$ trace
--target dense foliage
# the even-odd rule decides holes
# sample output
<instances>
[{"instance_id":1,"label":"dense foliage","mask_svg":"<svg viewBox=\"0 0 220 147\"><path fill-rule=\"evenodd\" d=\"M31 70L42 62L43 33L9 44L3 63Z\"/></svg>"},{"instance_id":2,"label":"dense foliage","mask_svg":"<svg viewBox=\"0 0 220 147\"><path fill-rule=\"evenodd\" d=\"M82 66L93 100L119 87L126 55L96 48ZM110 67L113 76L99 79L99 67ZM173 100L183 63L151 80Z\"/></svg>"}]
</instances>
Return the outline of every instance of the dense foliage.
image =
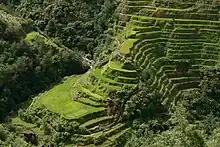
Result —
<instances>
[{"instance_id":1,"label":"dense foliage","mask_svg":"<svg viewBox=\"0 0 220 147\"><path fill-rule=\"evenodd\" d=\"M38 93L47 88L53 83L59 81L63 76L70 75L74 73L82 73L86 71L86 65L84 68L81 62L82 61L82 57L80 53L66 48L62 48L58 49L52 46L47 45L40 37L35 37L32 41L33 43L29 42L24 39L25 35L26 34L33 29L33 25L31 25L31 21L27 22L22 19L13 16L3 11L0 11L0 33L2 34L0 40L0 96L1 100L0 115L0 119L2 119L5 113L17 107L16 105L26 100L32 95Z\"/></svg>"},{"instance_id":2,"label":"dense foliage","mask_svg":"<svg viewBox=\"0 0 220 147\"><path fill-rule=\"evenodd\" d=\"M10 106L5 110L14 108L14 105L25 100L30 96L37 93L46 88L52 83L58 81L62 77L66 75L70 75L73 73L80 73L84 72L84 70L79 62L79 59L74 52L66 50L60 50L62 51L48 49L40 40L36 40L34 45L30 47L25 41L21 41L17 43L9 44L8 42L2 41L0 43L1 48L3 48L2 53L0 56L1 61L1 79L0 77L1 85L1 90L0 94L2 99L1 104L1 115L3 115L4 106Z\"/></svg>"},{"instance_id":3,"label":"dense foliage","mask_svg":"<svg viewBox=\"0 0 220 147\"><path fill-rule=\"evenodd\" d=\"M39 1L24 0L18 1L11 0L2 2L8 6L6 6L1 3L0 20L0 45L1 77L0 82L1 90L0 94L2 103L1 104L0 118L3 118L4 113L14 108L16 104L26 100L30 95L35 94L46 88L52 83L58 81L61 77L75 73L83 73L86 69L81 63L83 60L80 51L87 53L93 54L94 50L98 43L97 39L104 33L104 30L107 30L112 21L112 15L117 3L116 1L106 1L102 0L90 1L74 1L58 0L52 3L49 0ZM50 37L56 38L58 44L63 44L72 49L72 52L70 49L56 50L55 47L46 45L41 39L35 39L31 45L24 40L26 34L34 30L40 30ZM21 18L17 16L23 16Z\"/></svg>"},{"instance_id":4,"label":"dense foliage","mask_svg":"<svg viewBox=\"0 0 220 147\"><path fill-rule=\"evenodd\" d=\"M162 99L161 100L162 96L158 91L150 89L145 84L141 82L141 83L133 87L125 87L121 90L119 91L115 91L111 92L109 96L114 100L117 105L116 108L117 106L115 113L121 113L120 116L132 120L136 118L140 118L147 119L155 117L159 112L159 114L164 111L165 111L165 109L161 103Z\"/></svg>"},{"instance_id":5,"label":"dense foliage","mask_svg":"<svg viewBox=\"0 0 220 147\"><path fill-rule=\"evenodd\" d=\"M35 0L37 1L29 0L24 0L18 1L10 0L10 4L18 10L22 17L32 19L37 27L43 31L51 37L54 37L58 39L66 46L75 50L85 51L87 53L94 54L94 48L97 46L100 35L104 33L113 22L113 13L116 7L118 2L114 0L95 0L91 1L87 0L71 0L73 1L65 0L56 0L52 2L49 0Z\"/></svg>"},{"instance_id":6,"label":"dense foliage","mask_svg":"<svg viewBox=\"0 0 220 147\"><path fill-rule=\"evenodd\" d=\"M54 113L50 111L46 108L44 106L41 106L37 107L31 107L24 111L20 110L19 110L18 114L21 119L25 121L26 125L34 124L32 125L34 125L31 129L27 127L27 128L24 127L20 128L20 127L13 124L12 125L11 119L7 120L7 124L1 125L0 126L0 145L14 145L16 146L19 142L19 145L23 146L27 146L29 144L23 140L22 137L24 133L29 133L33 131L36 127L39 127L42 131L40 132L41 134L37 136L36 141L36 145L39 146L64 146L64 144L67 144L75 142L80 139L82 139L75 135L74 134L78 132L83 132L84 130L83 128L79 128L79 123L73 120L69 120L62 117L60 114ZM21 137L19 137L15 138L16 135Z\"/></svg>"},{"instance_id":7,"label":"dense foliage","mask_svg":"<svg viewBox=\"0 0 220 147\"><path fill-rule=\"evenodd\" d=\"M24 111L19 111L20 118L27 122L34 124L35 124L43 130L44 135L48 136L48 140L41 140L41 145L57 145L62 146L60 145L67 143L65 144L76 142L78 138L74 134L77 132L83 132L83 129L79 128L79 123L73 120L69 120L64 118L59 114L51 112L46 108L42 106L40 107L31 107Z\"/></svg>"},{"instance_id":8,"label":"dense foliage","mask_svg":"<svg viewBox=\"0 0 220 147\"><path fill-rule=\"evenodd\" d=\"M42 1L28 1L30 0L18 1L11 0L2 2L6 5L0 4L0 90L0 120L9 118L5 116L14 112L12 111L20 108L20 104L24 102L34 95L48 88L56 82L60 81L62 77L74 74L80 74L85 72L89 68L83 57L87 53L93 54L98 44L98 40L113 21L112 13L117 6L117 2L100 0L94 1L56 1L52 3L48 0ZM33 108L20 113L20 118L27 122L35 124L43 130L43 137L39 135L40 139L39 145L59 145L77 142L84 139L77 136L73 136L75 131L85 131L84 128L79 128L79 124L70 121L64 120L60 123L60 115L52 113L45 108ZM3 146L20 144L22 146L29 145L21 138L16 138L17 135L23 137L24 131L31 129L27 127L17 128L12 123L6 120L6 124L0 126L0 145ZM34 30L40 32L35 34Z\"/></svg>"}]
</instances>

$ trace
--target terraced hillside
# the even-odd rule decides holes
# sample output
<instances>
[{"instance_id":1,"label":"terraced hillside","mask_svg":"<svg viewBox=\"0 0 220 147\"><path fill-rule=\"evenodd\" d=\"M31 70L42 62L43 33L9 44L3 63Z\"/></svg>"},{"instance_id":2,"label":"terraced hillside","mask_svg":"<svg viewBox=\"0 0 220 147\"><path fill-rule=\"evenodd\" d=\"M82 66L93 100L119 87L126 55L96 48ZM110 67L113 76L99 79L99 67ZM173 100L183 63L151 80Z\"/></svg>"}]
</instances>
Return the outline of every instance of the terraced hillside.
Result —
<instances>
[{"instance_id":1,"label":"terraced hillside","mask_svg":"<svg viewBox=\"0 0 220 147\"><path fill-rule=\"evenodd\" d=\"M80 131L75 133L74 136L81 139L76 144L84 146L100 145L101 146L109 146L115 144L119 138L123 136L129 129L129 122L118 121L117 116L112 114L108 109L107 96L108 92L115 90L120 90L123 85L131 86L135 84L132 84L138 81L133 78L126 76L126 74L131 75L136 72L133 70L128 70L120 68L120 66L113 62L108 64L109 66L104 70L108 70L108 72L97 69L92 70L85 74L77 77L73 76L66 79L63 83L56 86L50 90L38 96L28 109L31 109L37 106L45 106L51 111L61 114L64 118L70 120L79 122L79 130L85 130L82 132ZM125 75L121 78L114 79L110 76L112 71L121 74L125 73ZM123 79L123 81L120 80Z\"/></svg>"},{"instance_id":2,"label":"terraced hillside","mask_svg":"<svg viewBox=\"0 0 220 147\"><path fill-rule=\"evenodd\" d=\"M142 1L128 0L123 7L123 10L120 14L120 18L117 24L117 28L119 33L128 28L132 28L128 36L127 40L133 39L137 40L131 49L131 56L141 70L147 69L150 76L148 83L154 88L158 88L165 98L165 103L169 99L170 101L180 93L187 90L197 88L200 81L200 69L204 67L216 66L219 62L219 29L220 25L219 16L219 9L220 3L217 1L198 1L194 0L186 1L172 1L156 0L152 1L150 0Z\"/></svg>"},{"instance_id":3,"label":"terraced hillside","mask_svg":"<svg viewBox=\"0 0 220 147\"><path fill-rule=\"evenodd\" d=\"M183 92L195 89L199 87L200 79L200 70L204 67L211 67L219 64L219 44L220 30L219 11L220 3L216 1L212 1L208 0L204 1L190 0L186 1L182 0L175 1L157 0L126 0L123 4L123 8L121 12L115 28L117 33L116 36L120 42L121 46L109 56L109 60L105 65L100 68L95 67L85 74L72 81L64 81L63 88L56 90L56 87L40 96L32 105L44 104L51 110L63 114L65 118L77 120L81 128L85 128L85 133L81 133L75 134L84 139L75 144L92 146L90 145L110 146L126 132L129 130L128 123L117 120L115 116L108 112L108 93L114 90L119 90L124 86L133 86L139 82L139 76L138 71L146 70L149 75L148 83L152 88L157 89L164 95L164 104L170 104L177 96ZM132 61L135 66L127 65L123 62L128 58L132 58ZM66 100L62 106L57 107L61 101L56 101L56 99L62 100ZM56 94L58 90L60 94Z\"/></svg>"}]
</instances>

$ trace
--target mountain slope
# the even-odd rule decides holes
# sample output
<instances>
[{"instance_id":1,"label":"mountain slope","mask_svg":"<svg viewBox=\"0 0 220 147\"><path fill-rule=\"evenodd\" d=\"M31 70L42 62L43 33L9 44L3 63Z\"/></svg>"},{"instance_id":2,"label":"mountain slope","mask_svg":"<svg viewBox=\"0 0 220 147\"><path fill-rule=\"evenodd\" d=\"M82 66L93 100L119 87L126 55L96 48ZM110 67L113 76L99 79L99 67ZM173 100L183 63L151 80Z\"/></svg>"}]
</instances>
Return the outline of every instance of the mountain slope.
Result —
<instances>
[{"instance_id":1,"label":"mountain slope","mask_svg":"<svg viewBox=\"0 0 220 147\"><path fill-rule=\"evenodd\" d=\"M187 1L145 0L141 1L131 0L126 0L121 3L120 8L119 16L113 28L113 41L107 45L103 63L98 63L101 59L86 73L76 77L70 77L62 83L43 93L36 97L30 106L25 110L21 116L23 120L38 124L43 128L48 125L53 141L58 144L71 145L92 146L96 145L103 146L112 146L123 144L123 135L129 134L130 126L130 121L124 120L120 112L124 107L123 102L121 106L114 103L114 99L110 96L112 92L119 91L126 87L134 87L143 82L152 89L159 92L162 96L164 106L171 108L177 101L180 96L199 90L202 79L200 76L202 68L211 68L219 65L219 41L220 32L219 10L220 2L208 0L204 1L194 0ZM46 45L52 46L59 50L59 48L43 37L42 38ZM31 36L37 32L32 32L25 40L31 40ZM54 116L52 121L50 117L44 116Z\"/></svg>"}]
</instances>

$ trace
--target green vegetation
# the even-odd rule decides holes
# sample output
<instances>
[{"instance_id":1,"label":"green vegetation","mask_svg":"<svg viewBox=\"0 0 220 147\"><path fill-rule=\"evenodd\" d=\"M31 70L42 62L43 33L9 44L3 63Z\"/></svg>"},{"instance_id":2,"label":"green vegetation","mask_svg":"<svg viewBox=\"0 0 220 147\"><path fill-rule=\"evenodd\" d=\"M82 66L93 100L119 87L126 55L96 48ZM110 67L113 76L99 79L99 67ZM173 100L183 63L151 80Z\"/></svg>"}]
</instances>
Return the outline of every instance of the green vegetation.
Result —
<instances>
[{"instance_id":1,"label":"green vegetation","mask_svg":"<svg viewBox=\"0 0 220 147\"><path fill-rule=\"evenodd\" d=\"M63 1L55 0L53 3L49 0L38 1L26 0L17 1L13 0L9 0L4 3L9 5L19 12L19 15L27 19L31 19L34 21L34 25L38 27L42 31L50 37L56 38L63 44L69 48L86 52L87 53L94 54L94 48L97 46L98 40L105 30L113 23L112 14L117 6L117 2L113 0L106 1L104 0L96 0L92 1L84 0L71 0L73 1L65 0L61 0Z\"/></svg>"},{"instance_id":2,"label":"green vegetation","mask_svg":"<svg viewBox=\"0 0 220 147\"><path fill-rule=\"evenodd\" d=\"M58 85L54 87L50 90L49 91L38 96L36 102L31 105L43 105L47 107L50 111L55 111L53 112L59 113L63 115L68 118L75 119L79 118L88 114L89 113L95 112L105 109L103 108L95 108L91 106L85 105L77 101L73 101L72 97L73 98L75 93L70 93L70 89L72 85L81 77L75 76L66 79L63 83Z\"/></svg>"},{"instance_id":3,"label":"green vegetation","mask_svg":"<svg viewBox=\"0 0 220 147\"><path fill-rule=\"evenodd\" d=\"M64 50L64 48L63 48L60 47L49 39L48 39L42 35L39 34L41 33L35 32L31 32L29 33L28 33L24 39L25 40L29 42L31 44L33 44L32 41L35 42L33 41L37 39L35 38L39 38L43 41L46 46L51 47L58 50ZM68 48L65 48L65 50L66 49Z\"/></svg>"},{"instance_id":4,"label":"green vegetation","mask_svg":"<svg viewBox=\"0 0 220 147\"><path fill-rule=\"evenodd\" d=\"M138 41L135 39L129 39L127 40L123 43L121 49L120 47L120 52L125 54L129 54L130 53L130 49L132 48L135 41Z\"/></svg>"},{"instance_id":5,"label":"green vegetation","mask_svg":"<svg viewBox=\"0 0 220 147\"><path fill-rule=\"evenodd\" d=\"M220 145L220 114L219 87L220 77L219 58L220 52L219 48L220 24L219 18L220 2L211 0L154 0L96 0L92 1L84 0L39 0L35 1L29 0L4 0L0 5L0 121L0 146L66 146L92 146L159 147L214 147Z\"/></svg>"},{"instance_id":6,"label":"green vegetation","mask_svg":"<svg viewBox=\"0 0 220 147\"><path fill-rule=\"evenodd\" d=\"M49 39L38 37L32 38L32 43L27 42L28 39L38 33L29 33L25 31L32 29L28 22L22 20L3 11L0 18L0 25L2 37L0 41L1 54L0 55L0 84L1 90L0 94L1 98L1 104L3 105L0 109L0 119L3 119L5 114L6 113L18 108L20 103L26 100L32 95L36 94L49 87L52 83L57 82L64 76L73 74L74 73L84 73L88 68L87 64L81 63L83 59L80 57L81 53L65 48L57 50L58 46ZM22 39L26 37L25 32L29 38Z\"/></svg>"}]
</instances>

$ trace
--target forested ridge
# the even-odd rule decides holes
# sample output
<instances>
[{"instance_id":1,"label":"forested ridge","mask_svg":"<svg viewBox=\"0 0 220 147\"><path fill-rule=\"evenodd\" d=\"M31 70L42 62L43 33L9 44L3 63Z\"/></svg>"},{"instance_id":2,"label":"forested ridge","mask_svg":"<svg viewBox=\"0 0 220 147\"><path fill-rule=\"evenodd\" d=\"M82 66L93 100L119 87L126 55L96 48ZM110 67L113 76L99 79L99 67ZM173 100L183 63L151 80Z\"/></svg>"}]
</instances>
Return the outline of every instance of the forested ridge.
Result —
<instances>
[{"instance_id":1,"label":"forested ridge","mask_svg":"<svg viewBox=\"0 0 220 147\"><path fill-rule=\"evenodd\" d=\"M1 40L0 44L1 48L1 95L2 99L1 104L1 114L2 118L5 111L9 111L16 107L16 104L23 102L32 95L38 93L48 87L48 86L62 78L65 75L70 75L73 73L82 73L86 70L80 62L80 54L69 49L61 49L59 50L52 46L47 46L40 37L36 36L32 39L33 45L25 39L26 31L34 28L27 28L24 26L31 27L31 25L26 22L3 11L1 11Z\"/></svg>"},{"instance_id":2,"label":"forested ridge","mask_svg":"<svg viewBox=\"0 0 220 147\"><path fill-rule=\"evenodd\" d=\"M22 146L90 146L163 147L215 147L220 146L220 73L219 63L220 48L220 2L213 0L146 0L139 1L130 0L3 0L0 4L0 122L0 146Z\"/></svg>"}]
</instances>

